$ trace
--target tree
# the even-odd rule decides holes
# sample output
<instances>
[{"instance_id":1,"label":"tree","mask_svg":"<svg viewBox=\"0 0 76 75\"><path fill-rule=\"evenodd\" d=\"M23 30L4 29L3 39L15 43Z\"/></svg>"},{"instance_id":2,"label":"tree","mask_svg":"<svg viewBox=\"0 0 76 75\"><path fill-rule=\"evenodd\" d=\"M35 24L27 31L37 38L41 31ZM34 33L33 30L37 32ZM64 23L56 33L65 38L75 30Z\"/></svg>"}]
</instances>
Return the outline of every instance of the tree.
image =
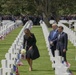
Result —
<instances>
[{"instance_id":1,"label":"tree","mask_svg":"<svg viewBox=\"0 0 76 75\"><path fill-rule=\"evenodd\" d=\"M49 16L53 16L57 23L58 21L60 16L66 14L71 14L76 13L75 8L76 10L76 0L70 1L72 0L35 0L35 2L37 6L36 6L38 9L38 11L41 11L43 15L44 19L45 18L49 18ZM40 8L40 9L39 10L39 8ZM46 20L47 19L45 19L45 20Z\"/></svg>"},{"instance_id":2,"label":"tree","mask_svg":"<svg viewBox=\"0 0 76 75\"><path fill-rule=\"evenodd\" d=\"M48 25L49 25L48 21L48 17L49 18L52 16L56 21L57 23L61 15L66 15L64 14L68 15L66 14L72 14L76 13L75 8L76 10L76 0L70 1L72 0L1 0L0 5L0 12L6 14L15 14L13 15L18 14L30 14L43 15L44 20L47 24Z\"/></svg>"}]
</instances>

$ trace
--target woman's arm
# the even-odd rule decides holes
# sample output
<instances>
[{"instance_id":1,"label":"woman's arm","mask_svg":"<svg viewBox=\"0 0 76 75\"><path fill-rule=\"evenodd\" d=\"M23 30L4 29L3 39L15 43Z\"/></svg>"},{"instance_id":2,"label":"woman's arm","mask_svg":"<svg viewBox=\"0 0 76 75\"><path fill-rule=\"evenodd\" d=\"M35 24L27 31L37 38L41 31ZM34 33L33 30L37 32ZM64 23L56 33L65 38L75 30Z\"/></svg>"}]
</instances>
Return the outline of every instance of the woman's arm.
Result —
<instances>
[{"instance_id":1,"label":"woman's arm","mask_svg":"<svg viewBox=\"0 0 76 75\"><path fill-rule=\"evenodd\" d=\"M25 45L26 41L25 34L23 37L23 49L25 49Z\"/></svg>"},{"instance_id":2,"label":"woman's arm","mask_svg":"<svg viewBox=\"0 0 76 75\"><path fill-rule=\"evenodd\" d=\"M36 43L36 39L34 33L33 36L33 40L32 45L33 47Z\"/></svg>"}]
</instances>

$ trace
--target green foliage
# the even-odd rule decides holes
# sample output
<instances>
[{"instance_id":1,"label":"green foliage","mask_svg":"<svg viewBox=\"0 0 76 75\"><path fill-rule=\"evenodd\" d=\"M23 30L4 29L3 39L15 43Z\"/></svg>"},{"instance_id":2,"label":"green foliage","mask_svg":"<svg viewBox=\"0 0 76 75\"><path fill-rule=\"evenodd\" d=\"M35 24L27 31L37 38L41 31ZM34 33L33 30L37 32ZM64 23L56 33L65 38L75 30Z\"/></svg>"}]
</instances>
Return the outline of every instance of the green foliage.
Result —
<instances>
[{"instance_id":1,"label":"green foliage","mask_svg":"<svg viewBox=\"0 0 76 75\"><path fill-rule=\"evenodd\" d=\"M2 11L0 11L2 14L11 14L15 15L20 14L30 14L28 13L34 14L35 10L36 12L35 7L33 1L34 0L30 1L32 0L20 0L22 1L18 0L13 1L15 0L8 0L4 1L2 0L0 4L0 5L2 9Z\"/></svg>"},{"instance_id":2,"label":"green foliage","mask_svg":"<svg viewBox=\"0 0 76 75\"><path fill-rule=\"evenodd\" d=\"M76 10L76 0L70 1L72 0L38 0L40 1L36 0L35 0L36 6L37 4L37 9L39 13L43 13L43 17L46 24L48 25L49 24L45 21L48 20L45 18L49 18L51 15L56 21L57 22L58 22L60 18L61 15L65 15L72 14L76 13L75 8Z\"/></svg>"},{"instance_id":3,"label":"green foliage","mask_svg":"<svg viewBox=\"0 0 76 75\"><path fill-rule=\"evenodd\" d=\"M51 13L51 15L55 12L57 14L61 14L59 15L66 14L71 14L76 13L75 8L76 10L76 0L70 1L72 0L1 0L0 3L0 13L5 14L16 14L20 13L21 15L21 13L28 14L35 14L33 13L41 14L43 11L45 14L46 15L50 15Z\"/></svg>"}]
</instances>

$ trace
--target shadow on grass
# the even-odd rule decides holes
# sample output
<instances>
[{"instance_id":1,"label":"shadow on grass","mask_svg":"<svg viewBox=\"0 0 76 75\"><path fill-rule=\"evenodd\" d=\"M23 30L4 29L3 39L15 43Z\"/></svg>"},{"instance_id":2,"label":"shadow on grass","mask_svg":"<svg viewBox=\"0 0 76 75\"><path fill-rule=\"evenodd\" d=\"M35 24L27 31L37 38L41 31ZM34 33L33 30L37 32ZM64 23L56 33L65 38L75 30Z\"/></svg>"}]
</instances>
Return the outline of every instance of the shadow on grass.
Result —
<instances>
[{"instance_id":1,"label":"shadow on grass","mask_svg":"<svg viewBox=\"0 0 76 75\"><path fill-rule=\"evenodd\" d=\"M43 70L39 69L41 70L37 69L33 69L32 71L55 71L53 70Z\"/></svg>"},{"instance_id":2,"label":"shadow on grass","mask_svg":"<svg viewBox=\"0 0 76 75\"><path fill-rule=\"evenodd\" d=\"M53 70L43 70L39 69L41 70L37 69L34 69L30 72L37 71L55 71ZM27 70L23 71L19 71L22 72L27 72Z\"/></svg>"},{"instance_id":3,"label":"shadow on grass","mask_svg":"<svg viewBox=\"0 0 76 75\"><path fill-rule=\"evenodd\" d=\"M76 72L76 70L71 70L72 72Z\"/></svg>"}]
</instances>

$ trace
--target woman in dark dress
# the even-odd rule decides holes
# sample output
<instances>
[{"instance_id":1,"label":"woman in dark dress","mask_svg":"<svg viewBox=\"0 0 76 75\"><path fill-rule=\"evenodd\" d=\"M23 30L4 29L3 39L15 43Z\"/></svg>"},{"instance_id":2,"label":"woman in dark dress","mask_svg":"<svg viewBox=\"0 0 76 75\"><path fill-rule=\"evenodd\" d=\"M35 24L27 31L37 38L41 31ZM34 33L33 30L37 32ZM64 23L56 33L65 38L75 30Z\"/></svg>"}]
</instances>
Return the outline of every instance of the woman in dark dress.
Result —
<instances>
[{"instance_id":1,"label":"woman in dark dress","mask_svg":"<svg viewBox=\"0 0 76 75\"><path fill-rule=\"evenodd\" d=\"M32 71L32 60L34 60L40 57L38 49L36 45L36 39L33 33L31 33L29 29L25 29L24 31L25 33L23 43L23 49L26 49L26 58L28 62L29 66L29 71Z\"/></svg>"}]
</instances>

